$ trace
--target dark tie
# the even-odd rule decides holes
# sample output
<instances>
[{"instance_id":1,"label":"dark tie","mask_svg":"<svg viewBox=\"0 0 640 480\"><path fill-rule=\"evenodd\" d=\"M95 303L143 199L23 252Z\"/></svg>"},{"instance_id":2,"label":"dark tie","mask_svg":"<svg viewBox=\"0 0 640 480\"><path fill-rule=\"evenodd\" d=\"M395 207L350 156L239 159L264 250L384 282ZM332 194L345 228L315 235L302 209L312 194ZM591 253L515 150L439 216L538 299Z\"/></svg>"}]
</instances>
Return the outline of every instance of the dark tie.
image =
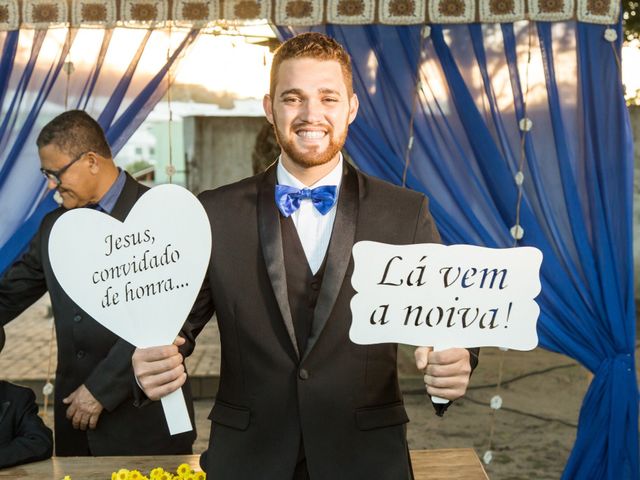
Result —
<instances>
[{"instance_id":1,"label":"dark tie","mask_svg":"<svg viewBox=\"0 0 640 480\"><path fill-rule=\"evenodd\" d=\"M97 203L95 204L90 204L86 205L86 208L89 208L102 213L106 213L106 211Z\"/></svg>"},{"instance_id":2,"label":"dark tie","mask_svg":"<svg viewBox=\"0 0 640 480\"><path fill-rule=\"evenodd\" d=\"M336 199L336 186L322 186L311 189L307 188L301 189L284 185L276 185L275 194L275 198L276 204L283 215L287 218L297 210L298 210L303 199L310 199L317 210L323 215L329 212L335 203Z\"/></svg>"}]
</instances>

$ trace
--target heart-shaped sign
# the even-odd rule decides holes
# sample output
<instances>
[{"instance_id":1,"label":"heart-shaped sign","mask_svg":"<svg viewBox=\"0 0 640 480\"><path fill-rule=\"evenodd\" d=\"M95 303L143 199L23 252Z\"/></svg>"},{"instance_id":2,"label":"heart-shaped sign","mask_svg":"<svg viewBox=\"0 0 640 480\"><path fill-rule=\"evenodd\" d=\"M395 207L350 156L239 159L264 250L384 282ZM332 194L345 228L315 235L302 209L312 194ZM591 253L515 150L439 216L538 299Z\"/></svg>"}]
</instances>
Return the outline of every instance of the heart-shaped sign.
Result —
<instances>
[{"instance_id":1,"label":"heart-shaped sign","mask_svg":"<svg viewBox=\"0 0 640 480\"><path fill-rule=\"evenodd\" d=\"M207 215L199 201L188 190L175 185L161 185L150 190L139 198L123 223L105 214L86 208L74 209L61 216L53 226L49 242L49 252L52 269L58 281L69 297L97 321L122 338L138 347L146 347L171 344L189 314L203 281L211 252L211 231ZM163 401L166 414L168 405Z\"/></svg>"}]
</instances>

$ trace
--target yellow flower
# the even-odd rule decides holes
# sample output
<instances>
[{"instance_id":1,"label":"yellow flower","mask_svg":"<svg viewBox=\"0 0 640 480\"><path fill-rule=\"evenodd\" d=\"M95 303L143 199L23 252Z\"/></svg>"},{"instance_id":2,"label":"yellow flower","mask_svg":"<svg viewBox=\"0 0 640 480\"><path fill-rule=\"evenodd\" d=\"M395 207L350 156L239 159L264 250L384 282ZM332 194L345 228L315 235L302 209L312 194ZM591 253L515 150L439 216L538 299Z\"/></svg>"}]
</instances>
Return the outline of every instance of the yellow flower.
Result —
<instances>
[{"instance_id":1,"label":"yellow flower","mask_svg":"<svg viewBox=\"0 0 640 480\"><path fill-rule=\"evenodd\" d=\"M65 480L72 480L70 476L68 475L67 475L62 479Z\"/></svg>"},{"instance_id":2,"label":"yellow flower","mask_svg":"<svg viewBox=\"0 0 640 480\"><path fill-rule=\"evenodd\" d=\"M151 469L150 476L151 480L157 480L165 473L163 469L158 467L152 470Z\"/></svg>"},{"instance_id":3,"label":"yellow flower","mask_svg":"<svg viewBox=\"0 0 640 480\"><path fill-rule=\"evenodd\" d=\"M158 478L158 480L172 480L173 477L171 473L167 472L163 472Z\"/></svg>"},{"instance_id":4,"label":"yellow flower","mask_svg":"<svg viewBox=\"0 0 640 480\"><path fill-rule=\"evenodd\" d=\"M129 472L127 469L119 469L116 475L116 480L127 480Z\"/></svg>"},{"instance_id":5,"label":"yellow flower","mask_svg":"<svg viewBox=\"0 0 640 480\"><path fill-rule=\"evenodd\" d=\"M201 472L195 472L194 475L194 480L206 480L206 474L207 473L199 471Z\"/></svg>"},{"instance_id":6,"label":"yellow flower","mask_svg":"<svg viewBox=\"0 0 640 480\"><path fill-rule=\"evenodd\" d=\"M139 471L135 470L133 470L129 472L127 479L128 480L140 480L142 479L142 475Z\"/></svg>"},{"instance_id":7,"label":"yellow flower","mask_svg":"<svg viewBox=\"0 0 640 480\"><path fill-rule=\"evenodd\" d=\"M177 473L181 478L191 473L192 471L189 465L185 463L182 463L177 469Z\"/></svg>"},{"instance_id":8,"label":"yellow flower","mask_svg":"<svg viewBox=\"0 0 640 480\"><path fill-rule=\"evenodd\" d=\"M116 472L112 472L111 476L111 480L117 480L117 476Z\"/></svg>"}]
</instances>

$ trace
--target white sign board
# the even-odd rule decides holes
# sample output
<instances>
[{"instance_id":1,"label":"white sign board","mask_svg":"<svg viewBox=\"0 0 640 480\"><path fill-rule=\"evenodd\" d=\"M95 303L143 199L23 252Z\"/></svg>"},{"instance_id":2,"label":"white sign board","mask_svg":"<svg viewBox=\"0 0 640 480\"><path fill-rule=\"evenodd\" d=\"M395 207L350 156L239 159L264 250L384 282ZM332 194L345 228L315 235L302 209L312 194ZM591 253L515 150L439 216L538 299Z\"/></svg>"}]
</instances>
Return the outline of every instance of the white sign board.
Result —
<instances>
[{"instance_id":1,"label":"white sign board","mask_svg":"<svg viewBox=\"0 0 640 480\"><path fill-rule=\"evenodd\" d=\"M200 203L188 190L175 185L162 185L149 190L136 203L123 223L106 214L87 208L73 209L61 216L53 226L49 242L49 252L52 268L59 283L72 300L101 324L136 347L147 347L172 344L193 305L203 281L211 252L211 231L207 215ZM171 434L192 430L182 390L161 399Z\"/></svg>"},{"instance_id":2,"label":"white sign board","mask_svg":"<svg viewBox=\"0 0 640 480\"><path fill-rule=\"evenodd\" d=\"M352 284L357 293L351 301L352 321L349 338L356 344L370 344L392 342L420 346L433 346L437 348L494 346L520 350L530 350L536 347L538 342L536 327L540 309L534 299L540 292L539 272L543 255L538 249L530 247L495 249L465 245L420 244L400 246L362 240L354 245L353 254L355 265Z\"/></svg>"}]
</instances>

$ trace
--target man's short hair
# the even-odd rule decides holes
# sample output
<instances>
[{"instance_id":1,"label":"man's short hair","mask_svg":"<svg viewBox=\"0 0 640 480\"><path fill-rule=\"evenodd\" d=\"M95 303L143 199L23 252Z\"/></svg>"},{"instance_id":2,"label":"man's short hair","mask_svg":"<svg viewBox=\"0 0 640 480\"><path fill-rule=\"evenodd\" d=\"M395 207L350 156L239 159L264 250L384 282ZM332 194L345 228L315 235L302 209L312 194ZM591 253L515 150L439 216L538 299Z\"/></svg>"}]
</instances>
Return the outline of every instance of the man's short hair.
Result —
<instances>
[{"instance_id":1,"label":"man's short hair","mask_svg":"<svg viewBox=\"0 0 640 480\"><path fill-rule=\"evenodd\" d=\"M278 71L281 64L286 60L300 58L310 58L320 60L334 60L338 62L342 68L343 76L349 96L353 93L352 74L352 70L351 61L349 55L343 47L334 39L326 35L315 32L308 32L293 37L279 46L274 55L271 67L270 76L270 94L273 99L275 92Z\"/></svg>"},{"instance_id":2,"label":"man's short hair","mask_svg":"<svg viewBox=\"0 0 640 480\"><path fill-rule=\"evenodd\" d=\"M50 145L54 145L62 152L72 157L88 152L94 152L108 159L112 158L111 150L101 127L92 117L82 110L71 110L60 114L43 127L36 141L38 149Z\"/></svg>"}]
</instances>

